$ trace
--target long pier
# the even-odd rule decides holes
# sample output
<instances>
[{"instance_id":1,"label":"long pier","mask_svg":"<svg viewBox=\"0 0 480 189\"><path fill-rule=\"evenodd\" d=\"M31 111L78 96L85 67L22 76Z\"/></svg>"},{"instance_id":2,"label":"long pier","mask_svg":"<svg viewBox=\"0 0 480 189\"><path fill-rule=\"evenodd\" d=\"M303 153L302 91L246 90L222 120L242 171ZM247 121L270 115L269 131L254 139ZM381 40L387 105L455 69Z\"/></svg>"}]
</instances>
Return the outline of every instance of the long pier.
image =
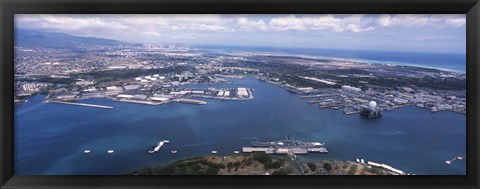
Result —
<instances>
[{"instance_id":1,"label":"long pier","mask_svg":"<svg viewBox=\"0 0 480 189\"><path fill-rule=\"evenodd\" d=\"M160 105L165 103L167 102L156 102L146 101L138 100L122 99L113 99L113 101L121 102L130 103L140 104L151 105Z\"/></svg>"},{"instance_id":2,"label":"long pier","mask_svg":"<svg viewBox=\"0 0 480 189\"><path fill-rule=\"evenodd\" d=\"M173 100L173 101L181 103L195 104L200 105L204 105L208 103L205 101L192 99L188 99L180 98L181 99L177 99Z\"/></svg>"},{"instance_id":3,"label":"long pier","mask_svg":"<svg viewBox=\"0 0 480 189\"><path fill-rule=\"evenodd\" d=\"M55 101L50 101L53 103L65 104L70 105L84 106L89 107L101 108L106 109L113 109L113 107L111 106L107 106L99 105L91 104L79 103L71 102Z\"/></svg>"}]
</instances>

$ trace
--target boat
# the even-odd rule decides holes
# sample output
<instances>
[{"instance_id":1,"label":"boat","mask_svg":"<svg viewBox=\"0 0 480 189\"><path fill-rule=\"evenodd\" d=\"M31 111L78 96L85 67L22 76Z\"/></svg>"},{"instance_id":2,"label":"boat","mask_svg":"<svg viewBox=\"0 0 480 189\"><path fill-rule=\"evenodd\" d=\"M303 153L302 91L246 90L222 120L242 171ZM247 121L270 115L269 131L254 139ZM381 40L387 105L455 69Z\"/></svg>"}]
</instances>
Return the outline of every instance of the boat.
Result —
<instances>
[{"instance_id":1,"label":"boat","mask_svg":"<svg viewBox=\"0 0 480 189\"><path fill-rule=\"evenodd\" d=\"M108 150L107 152L110 154L114 153L114 150Z\"/></svg>"},{"instance_id":2,"label":"boat","mask_svg":"<svg viewBox=\"0 0 480 189\"><path fill-rule=\"evenodd\" d=\"M158 152L163 145L164 145L164 141L160 141L156 147L155 147L151 150L149 150L149 153L154 154L152 153Z\"/></svg>"},{"instance_id":3,"label":"boat","mask_svg":"<svg viewBox=\"0 0 480 189\"><path fill-rule=\"evenodd\" d=\"M176 154L178 152L176 150L172 150L171 152L172 154Z\"/></svg>"},{"instance_id":4,"label":"boat","mask_svg":"<svg viewBox=\"0 0 480 189\"><path fill-rule=\"evenodd\" d=\"M239 151L234 151L235 154L239 154Z\"/></svg>"},{"instance_id":5,"label":"boat","mask_svg":"<svg viewBox=\"0 0 480 189\"><path fill-rule=\"evenodd\" d=\"M91 153L91 150L84 150L84 153L87 154Z\"/></svg>"},{"instance_id":6,"label":"boat","mask_svg":"<svg viewBox=\"0 0 480 189\"><path fill-rule=\"evenodd\" d=\"M219 152L215 151L211 151L212 154L217 154Z\"/></svg>"},{"instance_id":7,"label":"boat","mask_svg":"<svg viewBox=\"0 0 480 189\"><path fill-rule=\"evenodd\" d=\"M446 164L451 164L451 161L445 161Z\"/></svg>"},{"instance_id":8,"label":"boat","mask_svg":"<svg viewBox=\"0 0 480 189\"><path fill-rule=\"evenodd\" d=\"M170 142L169 140L164 140L163 142L166 144Z\"/></svg>"}]
</instances>

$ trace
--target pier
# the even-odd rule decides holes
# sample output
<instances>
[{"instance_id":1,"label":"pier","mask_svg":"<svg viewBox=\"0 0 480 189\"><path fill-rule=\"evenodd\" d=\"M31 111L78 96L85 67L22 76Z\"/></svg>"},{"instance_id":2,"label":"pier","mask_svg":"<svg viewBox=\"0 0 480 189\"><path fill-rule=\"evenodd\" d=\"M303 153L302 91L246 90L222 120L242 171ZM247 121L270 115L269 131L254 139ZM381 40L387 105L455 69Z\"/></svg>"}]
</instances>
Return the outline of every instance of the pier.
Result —
<instances>
[{"instance_id":1,"label":"pier","mask_svg":"<svg viewBox=\"0 0 480 189\"><path fill-rule=\"evenodd\" d=\"M120 102L133 103L139 104L152 105L160 105L164 103L165 102L154 102L148 101L138 100L122 99L114 99L112 100Z\"/></svg>"},{"instance_id":2,"label":"pier","mask_svg":"<svg viewBox=\"0 0 480 189\"><path fill-rule=\"evenodd\" d=\"M291 140L288 136L286 140L267 142L252 142L252 146L243 147L242 149L243 153L263 152L269 154L298 154L319 153L328 153L327 148L322 144L318 142L303 142L295 139Z\"/></svg>"},{"instance_id":3,"label":"pier","mask_svg":"<svg viewBox=\"0 0 480 189\"><path fill-rule=\"evenodd\" d=\"M101 108L106 109L113 109L113 107L111 106L96 105L92 104L79 103L71 102L55 101L50 101L53 103L65 104L70 105L84 106L89 107Z\"/></svg>"},{"instance_id":4,"label":"pier","mask_svg":"<svg viewBox=\"0 0 480 189\"><path fill-rule=\"evenodd\" d=\"M181 103L195 104L200 105L204 105L208 103L206 101L191 99L186 99L180 98L182 99L177 99L173 100L173 101Z\"/></svg>"}]
</instances>

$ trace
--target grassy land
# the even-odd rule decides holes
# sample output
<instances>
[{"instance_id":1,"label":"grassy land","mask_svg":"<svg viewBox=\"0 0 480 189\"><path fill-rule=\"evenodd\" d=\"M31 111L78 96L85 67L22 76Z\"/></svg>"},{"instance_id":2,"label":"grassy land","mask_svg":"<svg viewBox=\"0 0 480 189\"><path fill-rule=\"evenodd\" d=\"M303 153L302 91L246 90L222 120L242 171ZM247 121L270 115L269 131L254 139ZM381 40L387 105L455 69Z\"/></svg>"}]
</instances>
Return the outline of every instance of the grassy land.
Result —
<instances>
[{"instance_id":1,"label":"grassy land","mask_svg":"<svg viewBox=\"0 0 480 189\"><path fill-rule=\"evenodd\" d=\"M130 175L266 175L296 175L298 173L288 166L288 160L284 158L274 158L268 154L260 153L252 153L254 154L235 155L222 157L220 156L207 156L197 157L179 160L159 167L150 167L133 171L126 174ZM388 173L383 169L369 166L364 164L347 161L322 160L311 162L301 162L305 174L310 175L384 175Z\"/></svg>"}]
</instances>

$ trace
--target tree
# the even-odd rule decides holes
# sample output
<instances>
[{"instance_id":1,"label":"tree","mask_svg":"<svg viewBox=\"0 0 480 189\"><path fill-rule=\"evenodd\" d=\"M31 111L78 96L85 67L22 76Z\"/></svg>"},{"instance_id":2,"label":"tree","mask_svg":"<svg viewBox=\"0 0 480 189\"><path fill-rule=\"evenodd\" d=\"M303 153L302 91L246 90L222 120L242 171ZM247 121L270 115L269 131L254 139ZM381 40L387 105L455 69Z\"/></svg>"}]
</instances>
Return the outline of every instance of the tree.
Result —
<instances>
[{"instance_id":1,"label":"tree","mask_svg":"<svg viewBox=\"0 0 480 189\"><path fill-rule=\"evenodd\" d=\"M325 169L325 170L330 171L332 170L332 165L329 163L324 163L324 165L323 165Z\"/></svg>"},{"instance_id":2,"label":"tree","mask_svg":"<svg viewBox=\"0 0 480 189\"><path fill-rule=\"evenodd\" d=\"M315 172L317 168L316 164L309 162L308 161L307 165L311 170Z\"/></svg>"},{"instance_id":3,"label":"tree","mask_svg":"<svg viewBox=\"0 0 480 189\"><path fill-rule=\"evenodd\" d=\"M290 168L282 168L280 169L279 169L273 172L272 175L287 175L291 173L292 172L294 171Z\"/></svg>"}]
</instances>

